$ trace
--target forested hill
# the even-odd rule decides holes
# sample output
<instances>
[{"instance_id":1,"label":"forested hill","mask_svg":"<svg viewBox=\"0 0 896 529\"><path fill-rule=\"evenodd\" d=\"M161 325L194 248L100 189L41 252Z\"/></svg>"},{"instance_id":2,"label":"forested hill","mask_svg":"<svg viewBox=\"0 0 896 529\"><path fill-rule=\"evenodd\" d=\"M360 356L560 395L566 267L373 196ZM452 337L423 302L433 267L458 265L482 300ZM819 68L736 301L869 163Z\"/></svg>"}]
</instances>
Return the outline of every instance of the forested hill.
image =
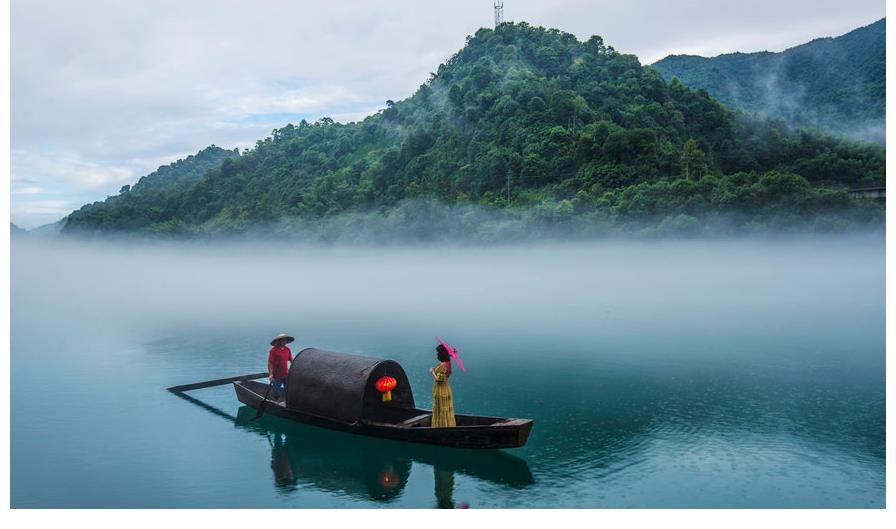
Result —
<instances>
[{"instance_id":1,"label":"forested hill","mask_svg":"<svg viewBox=\"0 0 896 529\"><path fill-rule=\"evenodd\" d=\"M225 159L239 156L238 149L228 150L212 145L185 159L180 159L166 166L161 166L154 172L141 178L130 190L136 192L145 192L163 189L186 189L204 176L206 172L219 167ZM127 187L121 191L128 191Z\"/></svg>"},{"instance_id":2,"label":"forested hill","mask_svg":"<svg viewBox=\"0 0 896 529\"><path fill-rule=\"evenodd\" d=\"M499 237L531 234L543 228L584 231L662 229L701 231L718 215L725 214L734 227L810 223L822 213L846 211L839 223L882 216L878 207L852 202L843 188L884 182L884 149L804 132L790 132L780 123L754 120L734 114L704 92L691 90L677 81L665 82L656 70L641 65L635 56L619 53L596 36L582 43L569 33L508 22L495 29L481 29L407 100L386 103L386 108L358 123L340 124L326 118L282 127L238 157L229 157L191 185L148 192L136 187L112 199L83 208L70 216L63 231L119 231L174 234L234 234L254 228L331 239L409 229L422 240L436 236L433 225L454 226L463 237Z\"/></svg>"},{"instance_id":3,"label":"forested hill","mask_svg":"<svg viewBox=\"0 0 896 529\"><path fill-rule=\"evenodd\" d=\"M730 107L784 120L794 126L814 126L826 131L846 134L855 138L883 143L885 135L885 87L886 21L881 20L836 38L821 38L779 53L762 52L725 54L712 58L682 55L669 56L652 65L667 79L678 78L687 86L704 89Z\"/></svg>"},{"instance_id":4,"label":"forested hill","mask_svg":"<svg viewBox=\"0 0 896 529\"><path fill-rule=\"evenodd\" d=\"M124 231L145 229L148 223L167 218L167 210L170 203L179 200L181 195L188 191L190 187L205 176L210 170L220 168L224 160L240 156L238 149L226 150L215 145L211 145L195 154L160 167L155 171L139 179L133 186L127 184L121 188L119 195L110 197L104 201L87 204L64 219L66 227L70 229L81 228L102 231Z\"/></svg>"}]
</instances>

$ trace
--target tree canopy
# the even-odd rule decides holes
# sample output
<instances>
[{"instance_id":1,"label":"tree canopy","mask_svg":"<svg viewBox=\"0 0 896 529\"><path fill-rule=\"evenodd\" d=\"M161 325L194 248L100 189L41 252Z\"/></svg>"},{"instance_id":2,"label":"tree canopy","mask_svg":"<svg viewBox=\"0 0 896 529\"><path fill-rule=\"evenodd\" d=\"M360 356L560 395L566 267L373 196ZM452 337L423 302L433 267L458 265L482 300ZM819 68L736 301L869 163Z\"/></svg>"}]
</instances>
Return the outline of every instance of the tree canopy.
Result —
<instances>
[{"instance_id":1,"label":"tree canopy","mask_svg":"<svg viewBox=\"0 0 896 529\"><path fill-rule=\"evenodd\" d=\"M885 143L885 95L886 21L881 20L836 38L822 38L781 52L733 53L711 58L674 54L652 65L668 79L677 78L690 87L707 90L711 95L732 108L779 119L798 127L815 127L830 133L844 134L854 138Z\"/></svg>"},{"instance_id":2,"label":"tree canopy","mask_svg":"<svg viewBox=\"0 0 896 529\"><path fill-rule=\"evenodd\" d=\"M213 147L147 176L117 196L82 208L68 217L65 232L90 231L177 234L238 234L259 226L277 226L301 232L325 219L387 219L425 203L432 213L438 204L451 208L483 207L507 218L545 226L563 225L589 231L588 226L633 226L691 230L692 220L702 226L711 214L737 213L743 225L781 217L797 224L822 211L879 210L879 206L850 199L844 188L884 183L884 148L806 130L791 130L783 122L759 119L729 110L703 90L691 90L675 79L667 83L655 69L641 65L635 56L619 53L595 35L583 43L571 34L521 23L505 23L494 29L480 29L407 100L386 102L385 108L359 122L343 124L328 118L284 126L241 154ZM357 229L356 222L324 223L337 231ZM850 222L880 213L844 216Z\"/></svg>"}]
</instances>

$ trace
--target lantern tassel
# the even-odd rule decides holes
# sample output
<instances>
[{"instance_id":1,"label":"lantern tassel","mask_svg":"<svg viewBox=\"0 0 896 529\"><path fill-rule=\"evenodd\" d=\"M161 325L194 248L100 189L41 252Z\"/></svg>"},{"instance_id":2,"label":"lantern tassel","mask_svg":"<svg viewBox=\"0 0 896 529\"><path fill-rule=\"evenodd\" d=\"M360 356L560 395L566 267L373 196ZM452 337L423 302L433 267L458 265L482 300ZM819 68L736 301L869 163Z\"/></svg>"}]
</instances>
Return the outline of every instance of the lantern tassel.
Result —
<instances>
[{"instance_id":1,"label":"lantern tassel","mask_svg":"<svg viewBox=\"0 0 896 529\"><path fill-rule=\"evenodd\" d=\"M392 393L391 391L387 391L383 393L382 397L382 401L385 402L390 402L392 399Z\"/></svg>"}]
</instances>

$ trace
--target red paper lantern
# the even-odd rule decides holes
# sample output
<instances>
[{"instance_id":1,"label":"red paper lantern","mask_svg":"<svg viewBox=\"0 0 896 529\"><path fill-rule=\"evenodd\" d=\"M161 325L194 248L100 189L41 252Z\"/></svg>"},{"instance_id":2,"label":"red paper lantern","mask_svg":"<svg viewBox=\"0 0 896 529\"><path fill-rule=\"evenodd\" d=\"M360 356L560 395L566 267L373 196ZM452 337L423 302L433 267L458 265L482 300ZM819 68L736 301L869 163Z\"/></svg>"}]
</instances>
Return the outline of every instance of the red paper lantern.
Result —
<instances>
[{"instance_id":1,"label":"red paper lantern","mask_svg":"<svg viewBox=\"0 0 896 529\"><path fill-rule=\"evenodd\" d=\"M377 380L375 384L376 388L382 394L382 401L387 402L391 401L391 393L397 386L397 380L393 377L387 376L383 376Z\"/></svg>"}]
</instances>

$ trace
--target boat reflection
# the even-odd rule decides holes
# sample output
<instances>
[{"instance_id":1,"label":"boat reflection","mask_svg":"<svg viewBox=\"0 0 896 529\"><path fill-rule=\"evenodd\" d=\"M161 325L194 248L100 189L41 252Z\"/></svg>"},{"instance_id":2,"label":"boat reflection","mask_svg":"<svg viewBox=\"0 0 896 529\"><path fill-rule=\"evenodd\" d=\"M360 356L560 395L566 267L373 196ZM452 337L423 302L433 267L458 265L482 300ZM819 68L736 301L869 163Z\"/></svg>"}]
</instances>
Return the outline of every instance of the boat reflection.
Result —
<instances>
[{"instance_id":1,"label":"boat reflection","mask_svg":"<svg viewBox=\"0 0 896 529\"><path fill-rule=\"evenodd\" d=\"M495 450L466 450L397 442L348 434L314 427L266 415L255 421L256 410L245 406L240 408L234 422L238 428L260 434L267 438L271 447L271 466L277 488L282 492L290 492L301 486L309 486L321 490L347 494L360 499L389 502L399 497L410 479L412 463L432 466L434 470L436 503L440 507L456 507L453 497L455 473L515 488L523 488L535 483L526 460Z\"/></svg>"},{"instance_id":2,"label":"boat reflection","mask_svg":"<svg viewBox=\"0 0 896 529\"><path fill-rule=\"evenodd\" d=\"M442 509L469 508L469 504L465 502L460 503L456 503L453 497L454 489L454 474L451 470L446 470L434 467L434 481L435 487L436 507Z\"/></svg>"},{"instance_id":3,"label":"boat reflection","mask_svg":"<svg viewBox=\"0 0 896 529\"><path fill-rule=\"evenodd\" d=\"M411 469L411 460L404 460L376 458L364 451L345 450L331 443L318 445L314 449L308 448L317 441L306 438L306 433L273 427L257 428L257 422L265 423L264 418L256 422L246 423L240 426L262 434L268 439L271 449L270 463L276 488L281 492L288 493L296 490L301 486L308 486L320 490L345 494L358 498L387 502L399 496L407 482ZM247 408L252 413L246 413L246 421L255 415L255 410Z\"/></svg>"},{"instance_id":4,"label":"boat reflection","mask_svg":"<svg viewBox=\"0 0 896 529\"><path fill-rule=\"evenodd\" d=\"M290 491L296 489L296 483L295 474L293 474L288 451L285 446L286 442L285 436L279 433L272 433L268 436L268 440L271 446L271 467L273 471L275 483L278 489Z\"/></svg>"}]
</instances>

